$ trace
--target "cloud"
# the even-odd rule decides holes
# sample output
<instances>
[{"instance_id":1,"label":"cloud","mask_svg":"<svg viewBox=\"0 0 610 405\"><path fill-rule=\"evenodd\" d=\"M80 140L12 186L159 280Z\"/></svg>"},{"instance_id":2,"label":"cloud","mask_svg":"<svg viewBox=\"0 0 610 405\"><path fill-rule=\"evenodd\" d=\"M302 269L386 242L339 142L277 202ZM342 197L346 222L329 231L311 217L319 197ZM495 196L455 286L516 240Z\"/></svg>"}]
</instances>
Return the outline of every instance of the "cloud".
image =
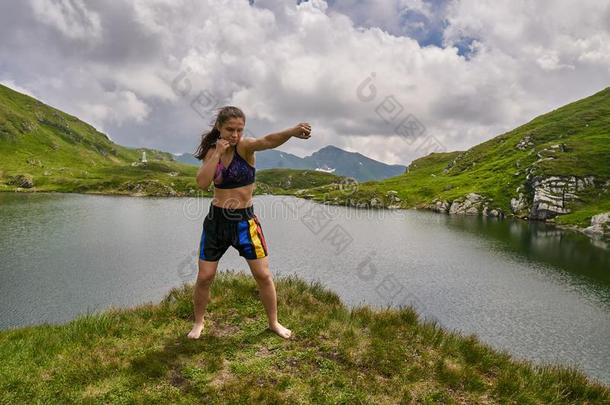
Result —
<instances>
[{"instance_id":1,"label":"cloud","mask_svg":"<svg viewBox=\"0 0 610 405\"><path fill-rule=\"evenodd\" d=\"M82 0L61 0L57 1L45 0L32 0L31 4L34 16L38 21L58 31L66 37L73 40L98 40L101 35L100 19L98 14L88 9L85 5Z\"/></svg>"},{"instance_id":2,"label":"cloud","mask_svg":"<svg viewBox=\"0 0 610 405\"><path fill-rule=\"evenodd\" d=\"M81 104L77 107L82 114L88 114L92 116L95 122L107 123L121 126L127 120L131 120L140 123L144 122L151 110L149 106L141 100L132 91L113 92L103 93L103 98L90 103L86 102Z\"/></svg>"},{"instance_id":3,"label":"cloud","mask_svg":"<svg viewBox=\"0 0 610 405\"><path fill-rule=\"evenodd\" d=\"M355 26L365 28L378 27L390 34L397 36L407 36L416 40L423 46L430 45L441 45L445 13L448 2L447 0L388 0L384 1L372 0L333 0L328 2L330 11L344 14L350 17Z\"/></svg>"},{"instance_id":4,"label":"cloud","mask_svg":"<svg viewBox=\"0 0 610 405\"><path fill-rule=\"evenodd\" d=\"M601 2L585 0L576 4L572 1L509 2L439 1L320 1L295 2L276 0L238 1L101 0L94 2L75 0L34 0L0 3L0 81L33 91L45 102L69 112L107 132L116 142L131 146L147 146L174 152L192 151L213 117L214 108L228 104L240 106L247 115L247 128L255 137L307 121L314 127L311 140L292 139L280 148L303 157L329 143L391 163L405 164L440 145L449 150L464 149L528 121L535 116L608 87L610 72L610 8ZM404 136L408 125L410 116L416 118L425 134L417 138Z\"/></svg>"}]
</instances>

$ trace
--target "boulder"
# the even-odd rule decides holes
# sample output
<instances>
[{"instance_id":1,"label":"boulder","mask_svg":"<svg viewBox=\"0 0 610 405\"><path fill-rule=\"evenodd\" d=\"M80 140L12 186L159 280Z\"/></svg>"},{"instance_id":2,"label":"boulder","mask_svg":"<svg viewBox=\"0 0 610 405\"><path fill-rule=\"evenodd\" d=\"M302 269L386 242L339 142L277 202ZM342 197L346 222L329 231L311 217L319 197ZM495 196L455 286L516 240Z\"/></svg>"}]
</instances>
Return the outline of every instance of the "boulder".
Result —
<instances>
[{"instance_id":1,"label":"boulder","mask_svg":"<svg viewBox=\"0 0 610 405\"><path fill-rule=\"evenodd\" d=\"M532 141L530 136L529 135L525 135L516 146L517 149L521 150L525 150L534 146L534 144Z\"/></svg>"},{"instance_id":2,"label":"boulder","mask_svg":"<svg viewBox=\"0 0 610 405\"><path fill-rule=\"evenodd\" d=\"M492 217L503 218L504 218L504 213L501 209L498 208L490 210L488 216Z\"/></svg>"},{"instance_id":3,"label":"boulder","mask_svg":"<svg viewBox=\"0 0 610 405\"><path fill-rule=\"evenodd\" d=\"M401 200L398 196L398 192L394 190L390 190L386 192L385 196L388 201L389 201L389 205L397 205L395 204L401 201Z\"/></svg>"},{"instance_id":4,"label":"boulder","mask_svg":"<svg viewBox=\"0 0 610 405\"><path fill-rule=\"evenodd\" d=\"M441 213L448 213L450 209L450 204L445 200L435 200L428 208L432 210L433 211Z\"/></svg>"},{"instance_id":5,"label":"boulder","mask_svg":"<svg viewBox=\"0 0 610 405\"><path fill-rule=\"evenodd\" d=\"M477 215L482 209L482 205L484 201L482 196L478 194L474 193L470 193L463 199L457 199L453 201L449 209L449 214L456 214Z\"/></svg>"},{"instance_id":6,"label":"boulder","mask_svg":"<svg viewBox=\"0 0 610 405\"><path fill-rule=\"evenodd\" d=\"M517 216L522 217L527 216L527 212L528 206L525 196L522 192L519 192L520 186L517 190L518 194L518 198L512 198L510 202L511 208L512 213Z\"/></svg>"},{"instance_id":7,"label":"boulder","mask_svg":"<svg viewBox=\"0 0 610 405\"><path fill-rule=\"evenodd\" d=\"M7 181L7 184L12 185L13 185L24 188L32 188L34 185L32 176L28 174L17 174L19 175L10 176Z\"/></svg>"},{"instance_id":8,"label":"boulder","mask_svg":"<svg viewBox=\"0 0 610 405\"><path fill-rule=\"evenodd\" d=\"M584 232L590 235L597 236L610 236L610 212L607 212L596 215L591 218L591 225L583 230Z\"/></svg>"},{"instance_id":9,"label":"boulder","mask_svg":"<svg viewBox=\"0 0 610 405\"><path fill-rule=\"evenodd\" d=\"M118 189L120 191L126 191L135 195L142 195L165 196L176 196L177 192L170 186L164 184L157 180L143 180L136 182L128 182L121 184Z\"/></svg>"},{"instance_id":10,"label":"boulder","mask_svg":"<svg viewBox=\"0 0 610 405\"><path fill-rule=\"evenodd\" d=\"M35 166L42 167L44 166L40 160L33 158L29 157L26 161L29 165Z\"/></svg>"},{"instance_id":11,"label":"boulder","mask_svg":"<svg viewBox=\"0 0 610 405\"><path fill-rule=\"evenodd\" d=\"M381 208L383 207L383 203L382 202L379 198L373 197L370 201L369 206L373 208Z\"/></svg>"}]
</instances>

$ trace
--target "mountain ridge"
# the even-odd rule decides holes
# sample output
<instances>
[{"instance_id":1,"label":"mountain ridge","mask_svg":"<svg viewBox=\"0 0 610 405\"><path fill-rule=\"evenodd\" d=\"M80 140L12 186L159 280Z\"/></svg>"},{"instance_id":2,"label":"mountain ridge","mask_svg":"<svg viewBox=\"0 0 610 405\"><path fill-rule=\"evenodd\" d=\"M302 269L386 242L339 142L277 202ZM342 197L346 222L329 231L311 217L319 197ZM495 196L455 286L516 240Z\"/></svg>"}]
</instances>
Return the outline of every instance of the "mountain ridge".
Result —
<instances>
[{"instance_id":1,"label":"mountain ridge","mask_svg":"<svg viewBox=\"0 0 610 405\"><path fill-rule=\"evenodd\" d=\"M359 181L380 180L401 174L406 170L407 166L394 164L387 164L368 157L358 152L347 151L333 145L327 145L309 155L302 158L293 154L275 149L256 152L256 165L259 170L278 168L307 169L314 170L328 168L335 169L333 173L340 176L351 177ZM188 153L176 155L176 160L199 166L201 162Z\"/></svg>"}]
</instances>

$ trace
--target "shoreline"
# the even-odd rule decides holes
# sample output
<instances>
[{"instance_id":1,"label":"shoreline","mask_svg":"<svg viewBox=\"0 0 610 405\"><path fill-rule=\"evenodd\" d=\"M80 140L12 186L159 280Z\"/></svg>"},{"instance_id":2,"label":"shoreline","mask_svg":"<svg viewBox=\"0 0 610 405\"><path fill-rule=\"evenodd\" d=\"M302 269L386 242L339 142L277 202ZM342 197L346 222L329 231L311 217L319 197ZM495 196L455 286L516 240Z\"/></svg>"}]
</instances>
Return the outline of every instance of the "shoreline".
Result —
<instances>
[{"instance_id":1,"label":"shoreline","mask_svg":"<svg viewBox=\"0 0 610 405\"><path fill-rule=\"evenodd\" d=\"M135 197L140 198L144 197L163 198L191 198L202 197L209 198L213 197L213 193L209 192L210 196L200 195L203 193L198 189L194 194L183 193L179 193L175 195L161 195L142 193L98 191L88 191L82 192L47 190L38 190L18 187L14 189L0 189L0 192L11 193L55 193L70 194L93 195L112 196ZM542 220L532 220L517 216L511 213L498 220L503 220L507 219L523 221L529 224L533 222L540 223L557 228L562 231L574 232L588 237L592 243L603 244L602 248L609 249L610 238L606 238L602 236L598 236L584 232L585 227L574 225L564 225ZM257 195L267 195L290 196L309 200L322 205L328 205L343 206L353 208L360 208L353 205L338 203L332 200L319 201L314 198L307 198L293 193L285 194L254 194ZM439 212L431 208L425 207L404 207L402 206L389 208L384 206L378 207L365 207L369 209L402 210L422 210L438 214L453 215L445 212ZM480 213L476 215L458 214L452 214L456 215L478 217L486 217Z\"/></svg>"}]
</instances>

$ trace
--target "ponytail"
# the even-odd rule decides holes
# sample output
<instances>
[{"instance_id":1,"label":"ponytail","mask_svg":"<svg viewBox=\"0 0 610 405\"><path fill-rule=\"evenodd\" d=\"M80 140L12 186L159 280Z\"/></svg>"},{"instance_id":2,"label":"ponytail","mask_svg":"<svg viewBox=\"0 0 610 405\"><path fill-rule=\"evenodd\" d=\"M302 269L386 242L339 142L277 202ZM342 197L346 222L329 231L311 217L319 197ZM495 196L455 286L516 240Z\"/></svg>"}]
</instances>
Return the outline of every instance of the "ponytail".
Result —
<instances>
[{"instance_id":1,"label":"ponytail","mask_svg":"<svg viewBox=\"0 0 610 405\"><path fill-rule=\"evenodd\" d=\"M200 144L194 154L194 157L199 160L203 160L207 154L210 148L212 148L220 136L220 131L214 126L212 130L202 134L201 136L201 140Z\"/></svg>"},{"instance_id":2,"label":"ponytail","mask_svg":"<svg viewBox=\"0 0 610 405\"><path fill-rule=\"evenodd\" d=\"M222 126L229 118L239 118L243 119L245 125L245 115L241 109L233 106L225 106L220 109L215 120L211 130L202 134L200 144L193 155L197 160L203 160L207 154L207 153L215 144L220 137L220 132L218 128Z\"/></svg>"}]
</instances>

